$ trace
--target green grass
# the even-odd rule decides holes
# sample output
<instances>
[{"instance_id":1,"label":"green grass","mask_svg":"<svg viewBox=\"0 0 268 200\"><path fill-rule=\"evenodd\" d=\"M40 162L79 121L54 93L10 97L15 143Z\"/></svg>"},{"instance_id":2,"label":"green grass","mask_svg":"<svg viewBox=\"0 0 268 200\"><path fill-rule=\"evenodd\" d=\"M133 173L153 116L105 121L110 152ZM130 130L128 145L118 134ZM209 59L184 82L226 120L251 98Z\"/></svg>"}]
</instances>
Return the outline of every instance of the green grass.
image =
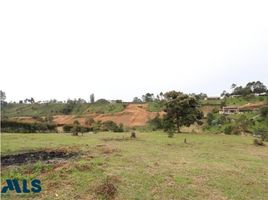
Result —
<instances>
[{"instance_id":1,"label":"green grass","mask_svg":"<svg viewBox=\"0 0 268 200\"><path fill-rule=\"evenodd\" d=\"M124 104L122 103L106 104L100 104L97 103L93 104L89 105L89 106L86 111L86 112L93 113L105 114L110 113L115 113L120 112L124 110Z\"/></svg>"},{"instance_id":2,"label":"green grass","mask_svg":"<svg viewBox=\"0 0 268 200\"><path fill-rule=\"evenodd\" d=\"M164 104L160 102L148 102L148 111L151 112L159 112L163 111L164 107Z\"/></svg>"},{"instance_id":3,"label":"green grass","mask_svg":"<svg viewBox=\"0 0 268 200\"><path fill-rule=\"evenodd\" d=\"M200 100L202 106L203 104L205 106L206 105L217 106L221 105L222 100Z\"/></svg>"},{"instance_id":4,"label":"green grass","mask_svg":"<svg viewBox=\"0 0 268 200\"><path fill-rule=\"evenodd\" d=\"M105 197L97 192L98 187L104 183L109 176L112 184L118 189L114 199L211 199L239 199L243 200L262 199L268 199L267 189L268 185L268 147L257 147L253 145L253 137L248 137L202 134L177 134L172 138L168 138L166 134L161 132L153 132L149 133L137 133L137 140L129 140L129 133L108 133L88 134L76 137L66 134L1 134L1 153L5 155L34 150L65 148L71 151L80 151L80 156L68 160L62 164L53 163L47 164L40 162L32 164L2 168L2 178L16 178L23 179L40 178L43 189L40 195L20 196L14 194L2 195L3 199L19 199L23 197L37 199L101 199ZM182 143L186 137L188 144Z\"/></svg>"},{"instance_id":5,"label":"green grass","mask_svg":"<svg viewBox=\"0 0 268 200\"><path fill-rule=\"evenodd\" d=\"M2 111L3 116L9 117L34 116L39 116L39 117L51 115L57 115L64 114L63 110L68 106L67 104L59 103L51 103L47 104L9 104L3 107ZM123 103L107 104L94 103L94 104L85 103L81 103L79 104L75 104L71 107L71 111L67 114L80 115L87 113L114 113L119 112L124 110L124 106Z\"/></svg>"},{"instance_id":6,"label":"green grass","mask_svg":"<svg viewBox=\"0 0 268 200\"><path fill-rule=\"evenodd\" d=\"M244 105L248 103L264 102L266 101L267 103L268 97L266 96L261 96L257 97L253 96L251 97L245 98L245 97L227 98L226 99L226 105Z\"/></svg>"},{"instance_id":7,"label":"green grass","mask_svg":"<svg viewBox=\"0 0 268 200\"><path fill-rule=\"evenodd\" d=\"M29 116L43 116L50 115L61 114L61 110L63 109L65 105L63 104L57 103L53 103L55 104L9 104L3 107L2 112L3 110L3 115L9 117Z\"/></svg>"}]
</instances>

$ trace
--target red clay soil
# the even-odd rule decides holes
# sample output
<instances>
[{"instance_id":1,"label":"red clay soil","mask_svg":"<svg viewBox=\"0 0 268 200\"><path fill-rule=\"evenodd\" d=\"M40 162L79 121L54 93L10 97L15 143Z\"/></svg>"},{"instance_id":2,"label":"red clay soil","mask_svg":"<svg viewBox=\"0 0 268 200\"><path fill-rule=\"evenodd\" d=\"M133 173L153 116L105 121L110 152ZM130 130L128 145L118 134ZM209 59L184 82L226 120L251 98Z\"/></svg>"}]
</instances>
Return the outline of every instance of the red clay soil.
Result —
<instances>
[{"instance_id":1,"label":"red clay soil","mask_svg":"<svg viewBox=\"0 0 268 200\"><path fill-rule=\"evenodd\" d=\"M118 124L122 123L123 125L127 127L142 126L146 125L146 122L150 119L154 118L157 114L157 112L151 112L147 111L147 104L129 104L124 110L124 111L112 114L97 114L93 113L85 115L80 117L73 115L58 115L54 116L54 122L59 125L67 124L71 124L75 121L73 120L77 120L81 123L79 124L84 124L85 122L85 118L88 117L92 117L96 121L100 120L101 121L109 121L109 120L113 121ZM161 112L160 115L163 115L163 112Z\"/></svg>"},{"instance_id":2,"label":"red clay soil","mask_svg":"<svg viewBox=\"0 0 268 200\"><path fill-rule=\"evenodd\" d=\"M113 114L114 115L108 114L102 114L95 117L94 120L108 121L109 120L113 121L118 124L122 123L123 125L127 127L142 126L146 125L146 122L150 119L154 118L157 114L157 112L151 112L147 111L147 104L129 104L125 109L124 111ZM161 113L160 113L161 115L163 114Z\"/></svg>"}]
</instances>

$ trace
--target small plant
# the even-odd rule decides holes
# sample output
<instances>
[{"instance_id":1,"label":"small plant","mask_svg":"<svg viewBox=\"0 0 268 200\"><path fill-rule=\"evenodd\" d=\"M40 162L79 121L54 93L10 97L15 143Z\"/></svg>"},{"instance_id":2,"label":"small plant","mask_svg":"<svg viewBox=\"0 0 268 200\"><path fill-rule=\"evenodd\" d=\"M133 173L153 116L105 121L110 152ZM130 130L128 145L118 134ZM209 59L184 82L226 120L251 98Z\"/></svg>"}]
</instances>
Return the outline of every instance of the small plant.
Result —
<instances>
[{"instance_id":1,"label":"small plant","mask_svg":"<svg viewBox=\"0 0 268 200\"><path fill-rule=\"evenodd\" d=\"M257 146L265 146L265 145L263 141L258 139L254 139L254 144Z\"/></svg>"},{"instance_id":2,"label":"small plant","mask_svg":"<svg viewBox=\"0 0 268 200\"><path fill-rule=\"evenodd\" d=\"M102 184L97 187L96 189L96 193L99 195L103 196L104 199L114 199L115 196L117 192L117 188L115 186L115 179L114 181L111 177L107 177Z\"/></svg>"},{"instance_id":3,"label":"small plant","mask_svg":"<svg viewBox=\"0 0 268 200\"><path fill-rule=\"evenodd\" d=\"M169 131L168 133L168 137L171 138L174 136L174 132Z\"/></svg>"},{"instance_id":4,"label":"small plant","mask_svg":"<svg viewBox=\"0 0 268 200\"><path fill-rule=\"evenodd\" d=\"M136 138L136 133L137 132L133 131L131 133L131 138Z\"/></svg>"}]
</instances>

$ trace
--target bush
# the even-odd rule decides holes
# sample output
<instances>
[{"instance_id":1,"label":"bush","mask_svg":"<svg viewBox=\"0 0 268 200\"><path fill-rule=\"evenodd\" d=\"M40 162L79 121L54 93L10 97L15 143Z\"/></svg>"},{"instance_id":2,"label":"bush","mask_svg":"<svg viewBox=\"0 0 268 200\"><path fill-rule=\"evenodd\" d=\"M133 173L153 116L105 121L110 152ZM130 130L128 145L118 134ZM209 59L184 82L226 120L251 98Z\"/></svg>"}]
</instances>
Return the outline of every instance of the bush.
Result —
<instances>
[{"instance_id":1,"label":"bush","mask_svg":"<svg viewBox=\"0 0 268 200\"><path fill-rule=\"evenodd\" d=\"M213 114L214 113L208 113L207 116L207 123L210 127L212 125L212 121L216 119L215 118Z\"/></svg>"},{"instance_id":2,"label":"bush","mask_svg":"<svg viewBox=\"0 0 268 200\"><path fill-rule=\"evenodd\" d=\"M70 133L73 127L73 125L67 125L67 124L63 126L63 131L67 133Z\"/></svg>"},{"instance_id":3,"label":"bush","mask_svg":"<svg viewBox=\"0 0 268 200\"><path fill-rule=\"evenodd\" d=\"M260 114L263 119L268 119L268 107L264 107L260 109Z\"/></svg>"},{"instance_id":4,"label":"bush","mask_svg":"<svg viewBox=\"0 0 268 200\"><path fill-rule=\"evenodd\" d=\"M152 119L147 122L150 127L151 127L153 131L160 129L164 128L163 127L163 121L160 117L159 112L156 117Z\"/></svg>"},{"instance_id":5,"label":"bush","mask_svg":"<svg viewBox=\"0 0 268 200\"><path fill-rule=\"evenodd\" d=\"M66 133L71 133L76 131L77 132L82 132L80 133L88 132L93 130L94 129L90 127L86 127L79 125L67 125L67 124L63 126L63 131Z\"/></svg>"},{"instance_id":6,"label":"bush","mask_svg":"<svg viewBox=\"0 0 268 200\"><path fill-rule=\"evenodd\" d=\"M102 123L101 125L101 121L97 121L93 123L92 126L93 132L96 133L100 130Z\"/></svg>"},{"instance_id":7,"label":"bush","mask_svg":"<svg viewBox=\"0 0 268 200\"><path fill-rule=\"evenodd\" d=\"M56 132L56 126L55 124L45 123L27 123L23 122L9 121L3 120L1 123L1 131L3 132L14 133L12 132L23 133L29 133L46 132Z\"/></svg>"},{"instance_id":8,"label":"bush","mask_svg":"<svg viewBox=\"0 0 268 200\"><path fill-rule=\"evenodd\" d=\"M262 126L257 128L256 128L254 132L255 135L260 136L263 141L268 141L268 128L264 126Z\"/></svg>"},{"instance_id":9,"label":"bush","mask_svg":"<svg viewBox=\"0 0 268 200\"><path fill-rule=\"evenodd\" d=\"M106 131L121 132L125 131L123 129L123 124L121 124L118 126L115 122L111 121L107 121L103 122L101 126L101 130Z\"/></svg>"},{"instance_id":10,"label":"bush","mask_svg":"<svg viewBox=\"0 0 268 200\"><path fill-rule=\"evenodd\" d=\"M228 135L231 135L233 130L233 126L229 125L230 126L226 126L224 129L224 133Z\"/></svg>"},{"instance_id":11,"label":"bush","mask_svg":"<svg viewBox=\"0 0 268 200\"><path fill-rule=\"evenodd\" d=\"M265 145L262 140L256 139L254 139L254 144L257 146L265 146Z\"/></svg>"},{"instance_id":12,"label":"bush","mask_svg":"<svg viewBox=\"0 0 268 200\"><path fill-rule=\"evenodd\" d=\"M224 128L224 133L228 135L234 134L235 135L241 134L240 133L239 128L237 126L233 125L229 125Z\"/></svg>"}]
</instances>

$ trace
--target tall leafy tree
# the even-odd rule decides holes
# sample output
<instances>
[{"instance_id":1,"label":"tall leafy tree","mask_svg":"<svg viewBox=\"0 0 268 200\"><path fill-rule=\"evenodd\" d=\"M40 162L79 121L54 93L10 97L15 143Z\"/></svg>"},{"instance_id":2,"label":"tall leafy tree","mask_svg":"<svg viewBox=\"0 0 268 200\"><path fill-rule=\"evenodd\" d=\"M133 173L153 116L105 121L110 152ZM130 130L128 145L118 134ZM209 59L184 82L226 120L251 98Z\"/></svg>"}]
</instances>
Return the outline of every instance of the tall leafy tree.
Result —
<instances>
[{"instance_id":1,"label":"tall leafy tree","mask_svg":"<svg viewBox=\"0 0 268 200\"><path fill-rule=\"evenodd\" d=\"M4 91L0 90L0 102L3 103L5 101L6 97L6 95Z\"/></svg>"},{"instance_id":2,"label":"tall leafy tree","mask_svg":"<svg viewBox=\"0 0 268 200\"><path fill-rule=\"evenodd\" d=\"M144 95L142 95L143 102L152 102L154 99L154 94L152 93L147 93Z\"/></svg>"},{"instance_id":3,"label":"tall leafy tree","mask_svg":"<svg viewBox=\"0 0 268 200\"><path fill-rule=\"evenodd\" d=\"M251 82L247 83L246 88L250 89L252 91L250 92L257 93L263 93L267 91L267 88L262 82L258 81L254 82L256 81Z\"/></svg>"},{"instance_id":4,"label":"tall leafy tree","mask_svg":"<svg viewBox=\"0 0 268 200\"><path fill-rule=\"evenodd\" d=\"M165 130L170 131L171 131L176 127L178 133L180 132L180 128L181 126L185 126L189 127L191 124L195 123L202 124L201 118L202 119L203 118L203 114L201 110L199 110L199 104L195 97L192 97L177 91L171 91L164 94L165 98L165 111L166 113L164 117L164 124Z\"/></svg>"},{"instance_id":5,"label":"tall leafy tree","mask_svg":"<svg viewBox=\"0 0 268 200\"><path fill-rule=\"evenodd\" d=\"M90 96L90 103L94 103L95 101L95 97L93 92Z\"/></svg>"},{"instance_id":6,"label":"tall leafy tree","mask_svg":"<svg viewBox=\"0 0 268 200\"><path fill-rule=\"evenodd\" d=\"M142 103L142 100L140 98L136 97L134 97L132 102L135 103Z\"/></svg>"}]
</instances>

